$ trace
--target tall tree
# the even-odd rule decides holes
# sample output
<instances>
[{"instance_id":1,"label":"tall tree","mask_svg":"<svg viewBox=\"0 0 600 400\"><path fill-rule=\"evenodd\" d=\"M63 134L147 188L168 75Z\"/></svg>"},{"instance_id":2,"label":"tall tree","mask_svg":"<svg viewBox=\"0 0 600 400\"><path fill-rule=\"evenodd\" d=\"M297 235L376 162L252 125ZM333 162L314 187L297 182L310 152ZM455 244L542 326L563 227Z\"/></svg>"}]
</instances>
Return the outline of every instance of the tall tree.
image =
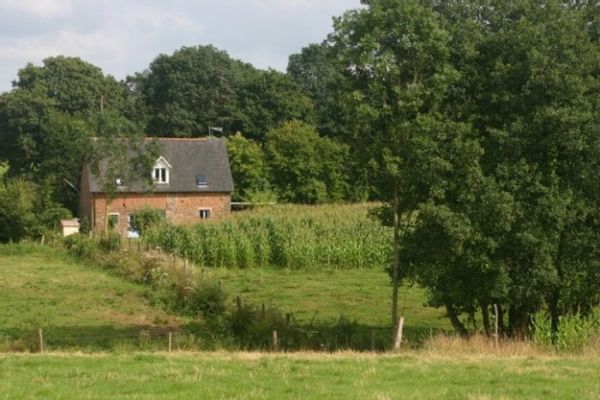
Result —
<instances>
[{"instance_id":1,"label":"tall tree","mask_svg":"<svg viewBox=\"0 0 600 400\"><path fill-rule=\"evenodd\" d=\"M222 128L225 134L232 134L238 131L243 132L249 137L263 140L267 131L285 121L296 118L308 121L312 119L312 102L299 91L295 83L288 77L276 71L260 71L250 65L231 58L225 51L221 51L212 46L183 47L171 55L160 55L150 65L148 71L128 79L143 100L150 116L147 129L148 134L159 136L175 136L194 137L208 135L210 126Z\"/></svg>"},{"instance_id":2,"label":"tall tree","mask_svg":"<svg viewBox=\"0 0 600 400\"><path fill-rule=\"evenodd\" d=\"M279 200L290 202L313 204L341 200L346 192L346 178L344 166L347 155L347 147L331 139L319 136L313 126L297 121L291 121L268 132L265 147L267 163L271 172L271 182Z\"/></svg>"},{"instance_id":3,"label":"tall tree","mask_svg":"<svg viewBox=\"0 0 600 400\"><path fill-rule=\"evenodd\" d=\"M0 159L7 160L11 166L9 174L24 176L38 183L49 180L53 181L56 197L64 203L74 208L76 193L70 189L65 180L76 184L82 166L88 156L91 137L95 135L92 119L103 111L121 114L126 104L124 87L110 76L105 76L99 68L77 58L59 56L45 59L42 66L28 65L20 71L12 91L4 94L0 98Z\"/></svg>"}]
</instances>

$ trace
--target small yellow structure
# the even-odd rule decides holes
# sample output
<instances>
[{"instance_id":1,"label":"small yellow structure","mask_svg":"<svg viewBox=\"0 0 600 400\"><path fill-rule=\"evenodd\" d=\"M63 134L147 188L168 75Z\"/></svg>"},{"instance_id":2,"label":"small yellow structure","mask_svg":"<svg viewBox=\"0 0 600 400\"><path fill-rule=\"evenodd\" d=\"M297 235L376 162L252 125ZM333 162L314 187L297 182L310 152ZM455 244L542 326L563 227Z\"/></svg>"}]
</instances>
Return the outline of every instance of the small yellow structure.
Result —
<instances>
[{"instance_id":1,"label":"small yellow structure","mask_svg":"<svg viewBox=\"0 0 600 400\"><path fill-rule=\"evenodd\" d=\"M79 233L80 224L78 219L66 219L60 221L63 237L69 236L74 234Z\"/></svg>"}]
</instances>

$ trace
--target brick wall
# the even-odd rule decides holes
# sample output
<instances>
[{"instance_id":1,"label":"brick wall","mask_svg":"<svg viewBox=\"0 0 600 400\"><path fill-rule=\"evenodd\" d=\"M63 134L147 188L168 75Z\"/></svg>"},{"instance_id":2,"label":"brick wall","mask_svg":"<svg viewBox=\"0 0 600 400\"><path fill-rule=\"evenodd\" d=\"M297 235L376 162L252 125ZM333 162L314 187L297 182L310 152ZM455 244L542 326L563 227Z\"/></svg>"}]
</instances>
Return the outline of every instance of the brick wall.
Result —
<instances>
[{"instance_id":1,"label":"brick wall","mask_svg":"<svg viewBox=\"0 0 600 400\"><path fill-rule=\"evenodd\" d=\"M143 206L147 206L158 209L165 210L167 219L176 224L193 224L202 221L199 215L199 209L210 209L210 218L218 218L230 213L230 195L225 193L157 193L143 194L132 193L121 195L110 202L107 213L119 213L118 231L122 234L126 234L128 227L127 216ZM96 193L93 197L93 204L95 227L96 231L101 231L104 225L105 217L105 195Z\"/></svg>"}]
</instances>

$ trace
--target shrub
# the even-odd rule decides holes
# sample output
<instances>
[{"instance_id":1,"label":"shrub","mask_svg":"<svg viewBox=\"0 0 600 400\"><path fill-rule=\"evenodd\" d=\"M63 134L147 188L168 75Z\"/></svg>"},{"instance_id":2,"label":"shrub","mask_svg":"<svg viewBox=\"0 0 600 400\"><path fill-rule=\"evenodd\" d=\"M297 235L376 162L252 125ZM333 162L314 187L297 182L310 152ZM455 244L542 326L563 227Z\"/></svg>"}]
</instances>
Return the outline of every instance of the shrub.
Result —
<instances>
[{"instance_id":1,"label":"shrub","mask_svg":"<svg viewBox=\"0 0 600 400\"><path fill-rule=\"evenodd\" d=\"M77 258L82 259L90 259L94 258L95 254L98 249L98 245L95 240L84 235L78 234L74 234L64 238L64 243L69 253Z\"/></svg>"},{"instance_id":2,"label":"shrub","mask_svg":"<svg viewBox=\"0 0 600 400\"><path fill-rule=\"evenodd\" d=\"M136 231L141 235L148 229L161 223L165 221L165 214L163 210L153 208L145 206L136 211L131 220L131 228Z\"/></svg>"},{"instance_id":3,"label":"shrub","mask_svg":"<svg viewBox=\"0 0 600 400\"><path fill-rule=\"evenodd\" d=\"M186 310L193 314L201 314L206 318L213 319L224 314L226 308L225 303L227 298L226 294L218 283L218 282L211 280L200 280L190 291L186 301Z\"/></svg>"},{"instance_id":4,"label":"shrub","mask_svg":"<svg viewBox=\"0 0 600 400\"><path fill-rule=\"evenodd\" d=\"M51 200L48 191L43 187L21 179L16 179L0 185L0 242L17 241L27 238L36 239L42 236L46 231L54 229L60 220L71 216L70 212Z\"/></svg>"},{"instance_id":5,"label":"shrub","mask_svg":"<svg viewBox=\"0 0 600 400\"><path fill-rule=\"evenodd\" d=\"M108 235L101 237L99 243L100 247L104 250L108 252L113 251L120 249L120 243L121 239L118 233L114 232L109 232Z\"/></svg>"}]
</instances>

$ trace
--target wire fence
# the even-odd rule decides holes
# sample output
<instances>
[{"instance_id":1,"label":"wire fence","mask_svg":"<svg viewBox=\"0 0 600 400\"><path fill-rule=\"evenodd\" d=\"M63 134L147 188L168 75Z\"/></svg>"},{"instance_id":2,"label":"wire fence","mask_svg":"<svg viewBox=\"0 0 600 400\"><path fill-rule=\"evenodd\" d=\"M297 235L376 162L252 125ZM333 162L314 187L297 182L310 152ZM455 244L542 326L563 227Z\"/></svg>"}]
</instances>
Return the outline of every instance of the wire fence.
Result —
<instances>
[{"instance_id":1,"label":"wire fence","mask_svg":"<svg viewBox=\"0 0 600 400\"><path fill-rule=\"evenodd\" d=\"M71 334L63 332L59 329L41 329L7 333L0 332L0 352L25 352L42 353L50 351L77 350L99 351L128 350L139 350L155 352L200 351L223 349L232 350L291 351L303 350L328 351L352 350L359 351L387 351L390 347L390 332L386 329L372 329L353 336L329 334L308 329L300 329L279 331L266 329L252 336L242 336L236 337L217 332L201 335L185 331L146 329L95 334Z\"/></svg>"}]
</instances>

